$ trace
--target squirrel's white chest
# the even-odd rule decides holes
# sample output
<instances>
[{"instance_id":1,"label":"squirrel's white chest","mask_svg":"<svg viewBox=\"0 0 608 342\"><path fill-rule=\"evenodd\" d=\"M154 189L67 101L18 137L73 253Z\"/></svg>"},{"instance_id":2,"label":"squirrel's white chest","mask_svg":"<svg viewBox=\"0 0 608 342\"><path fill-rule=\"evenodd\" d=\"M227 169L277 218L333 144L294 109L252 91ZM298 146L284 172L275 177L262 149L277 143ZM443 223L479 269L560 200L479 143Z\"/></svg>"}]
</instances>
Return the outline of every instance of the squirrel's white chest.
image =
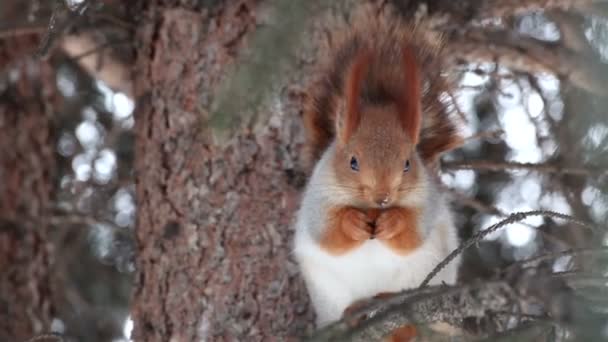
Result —
<instances>
[{"instance_id":1,"label":"squirrel's white chest","mask_svg":"<svg viewBox=\"0 0 608 342\"><path fill-rule=\"evenodd\" d=\"M408 266L403 257L394 253L387 247L377 240L370 240L355 250L340 256L333 256L326 254L323 250L318 257L318 262L322 262L329 271L344 282L345 287L349 290L353 297L368 297L383 291L398 291L402 285L404 272Z\"/></svg>"},{"instance_id":2,"label":"squirrel's white chest","mask_svg":"<svg viewBox=\"0 0 608 342\"><path fill-rule=\"evenodd\" d=\"M343 255L337 256L329 254L324 250L306 234L297 234L297 240L295 253L297 258L316 312L318 324L322 324L339 319L346 308L354 302L360 299L371 297L381 292L395 292L419 286L428 273L441 259L445 254L438 251L432 240L428 240L419 248L411 253L404 256L395 253L379 241L375 240L368 241L358 248Z\"/></svg>"},{"instance_id":3,"label":"squirrel's white chest","mask_svg":"<svg viewBox=\"0 0 608 342\"><path fill-rule=\"evenodd\" d=\"M332 255L323 250L316 244L309 249L310 254L305 259L312 264L318 264L312 272L320 274L321 279L326 272L329 277L328 282L341 282L341 289L350 293L354 300L371 296L381 292L399 291L403 289L418 286L428 272L430 266L436 264L435 258L423 258L424 248L413 252L405 256L396 254L389 248L377 240L369 240L358 248L343 255L337 256Z\"/></svg>"}]
</instances>

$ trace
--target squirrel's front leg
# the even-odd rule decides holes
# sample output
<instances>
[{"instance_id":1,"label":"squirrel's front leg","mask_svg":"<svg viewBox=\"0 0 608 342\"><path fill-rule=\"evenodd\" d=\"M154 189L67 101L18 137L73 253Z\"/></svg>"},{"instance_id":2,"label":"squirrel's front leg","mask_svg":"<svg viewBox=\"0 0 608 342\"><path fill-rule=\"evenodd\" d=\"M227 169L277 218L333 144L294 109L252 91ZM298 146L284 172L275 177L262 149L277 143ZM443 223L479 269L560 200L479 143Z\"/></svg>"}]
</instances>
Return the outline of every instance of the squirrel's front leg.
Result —
<instances>
[{"instance_id":1,"label":"squirrel's front leg","mask_svg":"<svg viewBox=\"0 0 608 342\"><path fill-rule=\"evenodd\" d=\"M333 254L342 254L360 245L372 237L373 229L373 219L368 217L367 213L356 208L350 207L342 207L331 209L328 216L328 223L324 230L320 240L321 246L327 251Z\"/></svg>"},{"instance_id":2,"label":"squirrel's front leg","mask_svg":"<svg viewBox=\"0 0 608 342\"><path fill-rule=\"evenodd\" d=\"M376 225L375 234L376 238L383 242L396 252L401 254L405 254L420 246L422 239L417 228L419 212L416 208L395 207L384 210L379 215L376 221Z\"/></svg>"}]
</instances>

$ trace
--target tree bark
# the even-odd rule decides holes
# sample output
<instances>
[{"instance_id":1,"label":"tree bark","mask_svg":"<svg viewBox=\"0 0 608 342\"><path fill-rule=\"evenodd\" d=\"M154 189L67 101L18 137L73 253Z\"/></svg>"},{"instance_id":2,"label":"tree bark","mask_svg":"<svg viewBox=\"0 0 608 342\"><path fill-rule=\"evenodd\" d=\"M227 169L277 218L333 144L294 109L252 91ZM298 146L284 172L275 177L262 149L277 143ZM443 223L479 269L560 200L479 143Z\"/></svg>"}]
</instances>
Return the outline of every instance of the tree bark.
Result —
<instances>
[{"instance_id":1,"label":"tree bark","mask_svg":"<svg viewBox=\"0 0 608 342\"><path fill-rule=\"evenodd\" d=\"M0 68L5 74L0 75L0 341L21 341L49 328L53 310L51 298L50 279L51 252L48 236L48 210L54 185L55 160L52 118L51 113L55 91L55 80L49 63L34 60L31 56L38 46L39 39L31 35L25 35L18 38L0 40Z\"/></svg>"},{"instance_id":2,"label":"tree bark","mask_svg":"<svg viewBox=\"0 0 608 342\"><path fill-rule=\"evenodd\" d=\"M209 117L210 100L248 36L256 26L258 1L217 2L202 9L172 6L172 1L157 0L147 2L144 17L149 18L138 29L138 71L134 86L138 102L136 117L136 160L138 215L136 234L138 249L132 313L135 324L133 338L137 341L251 341L282 340L311 331L312 318L305 289L290 254L292 230L291 223L302 181L297 175L298 153L302 136L295 99L282 101L282 113L273 113L268 127L256 133L241 132L225 149L212 145L203 133L203 120Z\"/></svg>"}]
</instances>

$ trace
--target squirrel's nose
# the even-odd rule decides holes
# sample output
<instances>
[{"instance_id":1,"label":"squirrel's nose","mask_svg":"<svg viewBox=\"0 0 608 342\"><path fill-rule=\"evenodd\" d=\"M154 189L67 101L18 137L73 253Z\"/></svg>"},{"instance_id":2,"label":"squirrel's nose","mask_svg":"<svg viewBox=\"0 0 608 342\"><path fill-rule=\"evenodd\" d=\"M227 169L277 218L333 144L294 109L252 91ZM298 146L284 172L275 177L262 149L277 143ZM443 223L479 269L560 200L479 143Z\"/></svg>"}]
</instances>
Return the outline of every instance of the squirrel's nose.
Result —
<instances>
[{"instance_id":1,"label":"squirrel's nose","mask_svg":"<svg viewBox=\"0 0 608 342\"><path fill-rule=\"evenodd\" d=\"M384 207L389 204L389 194L383 194L381 195L376 197L375 200L375 201L379 206Z\"/></svg>"}]
</instances>

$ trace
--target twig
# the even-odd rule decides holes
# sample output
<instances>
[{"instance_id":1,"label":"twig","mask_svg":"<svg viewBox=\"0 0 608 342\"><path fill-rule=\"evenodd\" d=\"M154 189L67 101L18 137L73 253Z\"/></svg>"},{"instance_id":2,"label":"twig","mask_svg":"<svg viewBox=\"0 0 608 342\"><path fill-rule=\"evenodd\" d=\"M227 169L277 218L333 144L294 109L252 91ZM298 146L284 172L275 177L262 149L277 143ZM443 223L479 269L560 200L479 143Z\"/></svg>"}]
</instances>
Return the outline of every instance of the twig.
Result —
<instances>
[{"instance_id":1,"label":"twig","mask_svg":"<svg viewBox=\"0 0 608 342\"><path fill-rule=\"evenodd\" d=\"M58 28L57 18L62 9L65 9L65 5L63 1L60 0L56 0L56 3L54 7L51 15L46 33L42 39L39 49L36 53L36 58L44 58L47 54L49 49L56 37L59 32L63 32L70 24L70 18L61 23L61 24ZM86 10L88 8L89 0L83 0L74 11L78 15L82 15Z\"/></svg>"},{"instance_id":2,"label":"twig","mask_svg":"<svg viewBox=\"0 0 608 342\"><path fill-rule=\"evenodd\" d=\"M129 43L125 40L120 40L122 41L108 41L82 53L72 57L74 60L78 60L85 57L95 54L109 47L117 45Z\"/></svg>"},{"instance_id":3,"label":"twig","mask_svg":"<svg viewBox=\"0 0 608 342\"><path fill-rule=\"evenodd\" d=\"M64 340L62 336L58 334L54 333L47 333L43 334L40 334L33 337L25 341L26 342L63 342Z\"/></svg>"},{"instance_id":4,"label":"twig","mask_svg":"<svg viewBox=\"0 0 608 342\"><path fill-rule=\"evenodd\" d=\"M136 28L136 24L130 22L109 13L93 13L89 16L93 18L98 18L102 20L105 20L120 27L125 29L126 30L132 30Z\"/></svg>"},{"instance_id":5,"label":"twig","mask_svg":"<svg viewBox=\"0 0 608 342\"><path fill-rule=\"evenodd\" d=\"M85 214L75 213L70 213L66 214L62 214L53 216L48 219L50 224L56 226L72 224L80 224L90 226L94 226L100 224L110 227L116 230L121 229L114 223L110 221L106 220L98 219Z\"/></svg>"},{"instance_id":6,"label":"twig","mask_svg":"<svg viewBox=\"0 0 608 342\"><path fill-rule=\"evenodd\" d=\"M489 205L467 195L443 185L441 185L442 190L447 192L456 199L458 204L469 207L481 213L505 217L509 215L495 206Z\"/></svg>"},{"instance_id":7,"label":"twig","mask_svg":"<svg viewBox=\"0 0 608 342\"><path fill-rule=\"evenodd\" d=\"M582 12L589 12L591 4L599 2L605 2L605 0L532 0L521 1L487 0L482 1L472 0L461 0L457 1L449 0L428 0L424 1L417 1L420 7L425 6L433 9L429 19L433 28L438 30L449 28L458 25L461 27L468 24L478 24L486 19L506 18L534 11L551 9L576 10Z\"/></svg>"},{"instance_id":8,"label":"twig","mask_svg":"<svg viewBox=\"0 0 608 342\"><path fill-rule=\"evenodd\" d=\"M563 46L558 43L545 41L520 34L515 33L509 30L497 30L473 28L468 30L454 29L448 42L451 53L451 57L456 63L462 60L471 62L486 61L493 61L498 62L503 66L516 70L529 73L548 72L571 82L578 87L598 95L605 95L606 91L605 85L608 78L603 71L608 67L591 56L580 54Z\"/></svg>"},{"instance_id":9,"label":"twig","mask_svg":"<svg viewBox=\"0 0 608 342\"><path fill-rule=\"evenodd\" d=\"M496 206L484 203L478 199L474 198L441 184L442 189L456 199L456 203L463 206L471 208L481 213L501 217L507 217L510 215ZM543 238L557 246L562 246L568 244L558 237L546 231L535 225L524 222L520 223L529 228L535 229L541 234Z\"/></svg>"},{"instance_id":10,"label":"twig","mask_svg":"<svg viewBox=\"0 0 608 342\"><path fill-rule=\"evenodd\" d=\"M522 1L513 1L489 0L481 2L481 6L479 10L480 17L484 18L497 17L504 17L527 13L538 10L559 9L567 10L574 9L584 10L586 6L595 2L602 2L602 0L580 0L576 1L568 0L544 0Z\"/></svg>"},{"instance_id":11,"label":"twig","mask_svg":"<svg viewBox=\"0 0 608 342\"><path fill-rule=\"evenodd\" d=\"M35 34L39 34L46 31L47 27L45 26L27 26L23 27L17 27L5 29L0 31L0 39L15 37L23 35Z\"/></svg>"},{"instance_id":12,"label":"twig","mask_svg":"<svg viewBox=\"0 0 608 342\"><path fill-rule=\"evenodd\" d=\"M538 94L541 99L543 103L543 116L550 126L552 132L556 132L556 123L554 119L549 115L549 105L550 103L547 98L544 92L539 83L537 76L529 74L527 74L526 78L531 88Z\"/></svg>"},{"instance_id":13,"label":"twig","mask_svg":"<svg viewBox=\"0 0 608 342\"><path fill-rule=\"evenodd\" d=\"M454 108L464 124L469 124L469 120L467 119L466 115L462 110L456 98L453 93L453 92L448 90L447 93L451 100L452 104L453 102Z\"/></svg>"},{"instance_id":14,"label":"twig","mask_svg":"<svg viewBox=\"0 0 608 342\"><path fill-rule=\"evenodd\" d=\"M600 248L592 248L570 249L562 251L544 254L514 263L505 268L503 272L508 273L518 268L524 267L529 264L539 262L557 259L564 256L570 256L591 255L595 254L608 253L608 247L604 247Z\"/></svg>"},{"instance_id":15,"label":"twig","mask_svg":"<svg viewBox=\"0 0 608 342\"><path fill-rule=\"evenodd\" d=\"M37 51L36 56L40 58L45 56L47 53L53 39L55 32L57 23L57 17L62 6L64 2L56 0L56 4L53 8L52 12L46 32L42 39L39 50Z\"/></svg>"},{"instance_id":16,"label":"twig","mask_svg":"<svg viewBox=\"0 0 608 342\"><path fill-rule=\"evenodd\" d=\"M419 287L426 287L432 279L446 266L455 258L466 249L479 242L485 238L488 235L506 226L523 220L528 217L535 216L547 216L566 220L580 226L592 229L593 227L587 223L579 220L571 216L564 214L546 210L535 210L533 211L513 213L503 220L487 228L480 231L464 242L456 249L452 252L431 271L423 281Z\"/></svg>"},{"instance_id":17,"label":"twig","mask_svg":"<svg viewBox=\"0 0 608 342\"><path fill-rule=\"evenodd\" d=\"M490 131L483 131L470 136L466 137L464 142L465 144L471 141L481 139L500 139L501 137L504 133L504 131L500 129L496 130Z\"/></svg>"},{"instance_id":18,"label":"twig","mask_svg":"<svg viewBox=\"0 0 608 342\"><path fill-rule=\"evenodd\" d=\"M442 189L450 194L457 199L457 203L464 206L469 207L481 213L502 217L507 217L509 214L503 211L495 206L484 203L476 199L466 195L460 192L442 185ZM561 246L564 245L564 241L553 235L545 231L534 225L524 222L523 221L522 225L534 229L538 229L537 231L548 241L552 242L553 244Z\"/></svg>"},{"instance_id":19,"label":"twig","mask_svg":"<svg viewBox=\"0 0 608 342\"><path fill-rule=\"evenodd\" d=\"M583 16L577 13L573 13L560 10L554 10L552 11L546 11L547 18L555 23L558 27L560 34L560 40L563 45L575 51L586 54L591 52L590 46L584 32L584 24L585 20Z\"/></svg>"},{"instance_id":20,"label":"twig","mask_svg":"<svg viewBox=\"0 0 608 342\"><path fill-rule=\"evenodd\" d=\"M459 170L486 170L490 171L519 170L524 170L565 175L570 175L590 177L604 177L608 172L607 170L588 168L564 167L557 165L545 163L531 163L509 162L494 162L482 160L470 161L465 162L457 161L445 161L441 162L441 167L444 169Z\"/></svg>"}]
</instances>

